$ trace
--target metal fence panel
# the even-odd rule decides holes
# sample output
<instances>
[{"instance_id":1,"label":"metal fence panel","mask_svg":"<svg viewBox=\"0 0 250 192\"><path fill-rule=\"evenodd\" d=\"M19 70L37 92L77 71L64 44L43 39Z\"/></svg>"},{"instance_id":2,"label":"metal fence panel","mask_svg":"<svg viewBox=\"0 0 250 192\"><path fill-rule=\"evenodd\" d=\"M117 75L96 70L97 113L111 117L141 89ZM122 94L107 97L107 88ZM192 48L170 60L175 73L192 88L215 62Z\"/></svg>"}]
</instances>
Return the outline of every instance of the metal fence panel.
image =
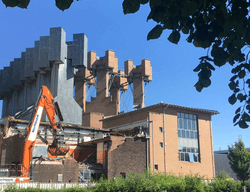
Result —
<instances>
[{"instance_id":1,"label":"metal fence panel","mask_svg":"<svg viewBox=\"0 0 250 192\"><path fill-rule=\"evenodd\" d=\"M12 186L18 188L32 188L49 189L56 189L71 188L76 187L83 188L87 186L90 187L95 186L95 184L85 183L41 183L35 182L37 183L13 183L9 184L5 183L0 183L0 191L4 192L4 188L5 190L8 186Z\"/></svg>"}]
</instances>

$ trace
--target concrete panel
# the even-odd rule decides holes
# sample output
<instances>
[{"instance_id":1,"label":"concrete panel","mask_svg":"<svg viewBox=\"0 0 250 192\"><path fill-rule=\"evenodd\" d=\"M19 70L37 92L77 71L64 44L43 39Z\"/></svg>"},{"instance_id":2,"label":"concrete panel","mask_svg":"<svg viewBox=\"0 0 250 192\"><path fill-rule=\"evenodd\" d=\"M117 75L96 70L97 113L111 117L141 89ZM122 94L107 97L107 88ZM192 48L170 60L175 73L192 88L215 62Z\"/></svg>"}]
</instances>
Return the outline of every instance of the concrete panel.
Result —
<instances>
[{"instance_id":1,"label":"concrete panel","mask_svg":"<svg viewBox=\"0 0 250 192\"><path fill-rule=\"evenodd\" d=\"M13 86L17 88L22 86L21 77L21 58L15 58L14 60L13 67L14 65L13 70L13 77L12 75Z\"/></svg>"},{"instance_id":2,"label":"concrete panel","mask_svg":"<svg viewBox=\"0 0 250 192\"><path fill-rule=\"evenodd\" d=\"M74 46L73 50L72 59L72 66L76 67L77 68L87 67L87 60L88 44L88 40L87 36L83 33L79 34L74 34L73 37Z\"/></svg>"},{"instance_id":3,"label":"concrete panel","mask_svg":"<svg viewBox=\"0 0 250 192\"><path fill-rule=\"evenodd\" d=\"M26 52L22 52L21 55L21 62L20 77L21 81L24 81L25 79L24 72L25 64L26 56Z\"/></svg>"},{"instance_id":4,"label":"concrete panel","mask_svg":"<svg viewBox=\"0 0 250 192\"><path fill-rule=\"evenodd\" d=\"M50 67L50 63L48 59L49 49L49 36L41 36L40 39L39 47L38 62L38 67L41 68L48 68Z\"/></svg>"},{"instance_id":5,"label":"concrete panel","mask_svg":"<svg viewBox=\"0 0 250 192\"><path fill-rule=\"evenodd\" d=\"M10 85L11 75L11 71L10 67L4 67L3 74L3 80L2 78L3 86L3 93L6 93L10 91Z\"/></svg>"},{"instance_id":6,"label":"concrete panel","mask_svg":"<svg viewBox=\"0 0 250 192\"><path fill-rule=\"evenodd\" d=\"M39 48L39 41L35 41L34 54L34 60L33 67L33 71L38 72L40 69L38 63Z\"/></svg>"},{"instance_id":7,"label":"concrete panel","mask_svg":"<svg viewBox=\"0 0 250 192\"><path fill-rule=\"evenodd\" d=\"M24 74L25 78L30 78L35 77L35 74L33 70L34 58L34 48L27 48L26 51L26 57L25 61Z\"/></svg>"},{"instance_id":8,"label":"concrete panel","mask_svg":"<svg viewBox=\"0 0 250 192\"><path fill-rule=\"evenodd\" d=\"M59 27L57 28L51 28L50 31L49 48L49 54L48 58L52 63L57 64L61 64L65 63L65 59L67 55L67 50L66 37L66 33L63 28Z\"/></svg>"},{"instance_id":9,"label":"concrete panel","mask_svg":"<svg viewBox=\"0 0 250 192\"><path fill-rule=\"evenodd\" d=\"M3 81L2 83L3 70L0 70L0 99L2 99L2 96L1 96L3 92Z\"/></svg>"},{"instance_id":10,"label":"concrete panel","mask_svg":"<svg viewBox=\"0 0 250 192\"><path fill-rule=\"evenodd\" d=\"M14 65L14 61L11 61L10 64L10 72L9 83L8 84L10 89L13 89L13 84L14 86L13 81L13 71Z\"/></svg>"},{"instance_id":11,"label":"concrete panel","mask_svg":"<svg viewBox=\"0 0 250 192\"><path fill-rule=\"evenodd\" d=\"M71 64L66 61L64 65L53 65L52 71L51 74L51 85L50 89L55 99L54 100L58 102L59 105L64 119L64 123L76 124L81 125L82 123L82 109L76 102L73 97L74 78L74 68Z\"/></svg>"},{"instance_id":12,"label":"concrete panel","mask_svg":"<svg viewBox=\"0 0 250 192\"><path fill-rule=\"evenodd\" d=\"M17 90L14 90L12 96L12 101L11 99L12 104L11 107L11 111L10 115L13 116L14 116L17 111L17 98L18 100L17 95Z\"/></svg>"},{"instance_id":13,"label":"concrete panel","mask_svg":"<svg viewBox=\"0 0 250 192\"><path fill-rule=\"evenodd\" d=\"M66 42L67 46L68 46L67 51L67 59L72 59L73 56L74 42L72 41L68 42Z\"/></svg>"}]
</instances>

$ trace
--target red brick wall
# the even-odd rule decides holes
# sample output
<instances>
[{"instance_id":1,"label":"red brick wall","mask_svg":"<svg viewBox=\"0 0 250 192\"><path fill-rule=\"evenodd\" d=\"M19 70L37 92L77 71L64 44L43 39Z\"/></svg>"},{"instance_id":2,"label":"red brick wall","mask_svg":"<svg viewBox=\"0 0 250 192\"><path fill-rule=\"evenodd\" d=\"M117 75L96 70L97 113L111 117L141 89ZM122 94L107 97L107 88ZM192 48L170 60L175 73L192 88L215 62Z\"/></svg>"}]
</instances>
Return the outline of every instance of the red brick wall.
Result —
<instances>
[{"instance_id":1,"label":"red brick wall","mask_svg":"<svg viewBox=\"0 0 250 192\"><path fill-rule=\"evenodd\" d=\"M112 152L107 154L107 177L108 179L120 175L121 172L126 174L126 175L130 172L134 172L141 173L145 171L146 167L146 141L145 139L135 138L126 138L125 142L117 147L118 148L114 147L111 151ZM113 145L114 144L112 144L111 149Z\"/></svg>"},{"instance_id":2,"label":"red brick wall","mask_svg":"<svg viewBox=\"0 0 250 192\"><path fill-rule=\"evenodd\" d=\"M67 159L60 162L62 163L58 162L58 164L53 164L53 162L50 163L52 164L36 164L33 169L33 178L35 182L49 182L50 180L53 182L58 182L58 174L62 174L63 175L63 179L62 183L73 182L78 182L79 167L76 161L71 159Z\"/></svg>"}]
</instances>

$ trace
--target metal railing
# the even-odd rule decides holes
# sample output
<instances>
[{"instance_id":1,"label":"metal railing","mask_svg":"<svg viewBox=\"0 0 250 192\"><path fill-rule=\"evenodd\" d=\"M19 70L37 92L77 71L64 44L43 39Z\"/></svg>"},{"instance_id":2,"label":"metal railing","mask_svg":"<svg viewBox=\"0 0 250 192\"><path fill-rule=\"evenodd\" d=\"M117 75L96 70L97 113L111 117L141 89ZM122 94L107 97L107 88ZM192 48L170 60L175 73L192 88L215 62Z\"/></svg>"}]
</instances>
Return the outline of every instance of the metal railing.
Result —
<instances>
[{"instance_id":1,"label":"metal railing","mask_svg":"<svg viewBox=\"0 0 250 192\"><path fill-rule=\"evenodd\" d=\"M95 183L40 183L36 182L34 183L0 183L0 191L4 192L4 190L8 187L17 188L32 188L49 189L60 189L77 187L78 188L91 187L95 186Z\"/></svg>"}]
</instances>

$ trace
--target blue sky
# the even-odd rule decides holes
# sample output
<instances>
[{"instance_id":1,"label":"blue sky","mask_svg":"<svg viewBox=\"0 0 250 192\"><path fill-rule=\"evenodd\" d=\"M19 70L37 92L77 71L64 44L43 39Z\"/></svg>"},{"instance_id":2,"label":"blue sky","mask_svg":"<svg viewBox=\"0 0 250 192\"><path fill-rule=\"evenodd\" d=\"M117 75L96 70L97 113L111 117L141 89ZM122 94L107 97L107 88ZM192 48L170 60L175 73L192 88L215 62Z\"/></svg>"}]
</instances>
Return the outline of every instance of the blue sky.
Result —
<instances>
[{"instance_id":1,"label":"blue sky","mask_svg":"<svg viewBox=\"0 0 250 192\"><path fill-rule=\"evenodd\" d=\"M10 61L21 57L21 52L30 47L34 47L34 41L39 40L39 37L49 35L49 29L52 27L63 27L66 32L66 37L67 41L72 41L74 33L85 33L88 37L88 50L96 51L98 56L104 56L106 50L110 49L115 51L115 55L118 57L119 69L124 70L124 61L128 60L132 60L135 65L140 65L142 59L150 59L153 69L153 81L148 85L145 100L145 105L147 106L161 102L190 107L218 110L221 114L212 116L214 150L227 149L227 146L237 141L240 134L247 148L250 146L250 140L246 138L250 137L250 129L243 130L238 127L233 126L232 120L235 110L239 104L232 106L228 103L228 98L231 94L228 85L231 74L231 66L217 67L211 79L213 84L208 88L199 93L195 90L194 85L198 79L197 74L193 72L199 61L198 58L206 54L206 50L200 48L196 48L185 41L186 36L182 35L181 40L178 45L174 45L167 40L170 32L165 30L159 39L147 41L147 34L156 24L154 21L145 21L149 13L149 5L142 5L140 11L134 14L124 15L122 9L122 0L116 1L88 0L76 1L72 4L71 8L62 12L54 5L54 1L39 1L31 0L28 9L12 8L6 8L2 1L0 4L0 18L1 22L0 35L0 70L5 66L9 66ZM128 90L122 101L122 108L126 110L132 110L132 95L130 90ZM0 102L0 108L2 108L2 102Z\"/></svg>"}]
</instances>

